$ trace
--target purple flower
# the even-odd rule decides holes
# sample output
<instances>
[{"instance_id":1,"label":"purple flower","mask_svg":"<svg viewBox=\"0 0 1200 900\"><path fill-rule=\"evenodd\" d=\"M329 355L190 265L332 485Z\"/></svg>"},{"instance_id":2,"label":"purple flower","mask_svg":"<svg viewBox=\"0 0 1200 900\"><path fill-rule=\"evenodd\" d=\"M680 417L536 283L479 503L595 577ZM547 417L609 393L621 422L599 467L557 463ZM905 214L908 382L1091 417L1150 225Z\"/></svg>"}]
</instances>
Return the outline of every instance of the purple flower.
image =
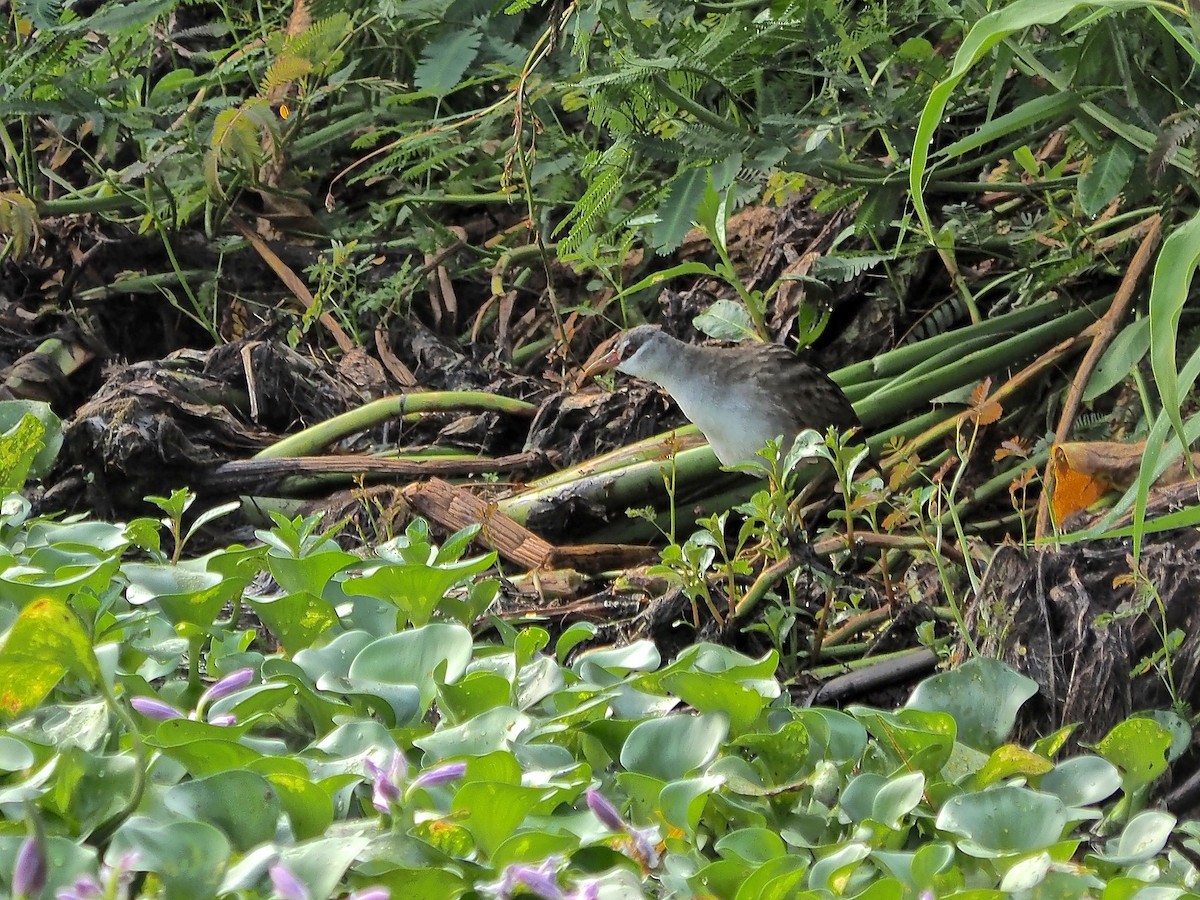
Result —
<instances>
[{"instance_id":1,"label":"purple flower","mask_svg":"<svg viewBox=\"0 0 1200 900\"><path fill-rule=\"evenodd\" d=\"M28 897L40 894L46 884L48 873L48 866L43 843L33 836L29 836L23 841L18 851L14 866L12 886L14 895L18 897Z\"/></svg>"},{"instance_id":2,"label":"purple flower","mask_svg":"<svg viewBox=\"0 0 1200 900\"><path fill-rule=\"evenodd\" d=\"M132 697L130 701L133 708L145 717L159 721L164 721L186 717L180 710L158 699L144 696Z\"/></svg>"},{"instance_id":3,"label":"purple flower","mask_svg":"<svg viewBox=\"0 0 1200 900\"><path fill-rule=\"evenodd\" d=\"M463 761L456 763L447 763L436 766L421 773L411 784L410 790L440 786L458 779L465 773L467 766Z\"/></svg>"},{"instance_id":4,"label":"purple flower","mask_svg":"<svg viewBox=\"0 0 1200 900\"><path fill-rule=\"evenodd\" d=\"M104 888L97 879L90 875L84 875L77 879L71 887L59 889L55 894L56 900L98 900L104 896Z\"/></svg>"},{"instance_id":5,"label":"purple flower","mask_svg":"<svg viewBox=\"0 0 1200 900\"><path fill-rule=\"evenodd\" d=\"M568 900L599 900L599 881L595 879L587 879L577 885L575 889L568 894Z\"/></svg>"},{"instance_id":6,"label":"purple flower","mask_svg":"<svg viewBox=\"0 0 1200 900\"><path fill-rule=\"evenodd\" d=\"M228 674L210 686L200 698L199 704L203 706L228 696L249 685L254 679L255 671L250 668L242 668Z\"/></svg>"},{"instance_id":7,"label":"purple flower","mask_svg":"<svg viewBox=\"0 0 1200 900\"><path fill-rule=\"evenodd\" d=\"M347 900L391 900L390 890L381 886L373 886L363 890L354 892L349 895Z\"/></svg>"},{"instance_id":8,"label":"purple flower","mask_svg":"<svg viewBox=\"0 0 1200 900\"><path fill-rule=\"evenodd\" d=\"M662 842L661 832L657 826L651 826L644 828L631 827L627 827L628 843L635 857L648 869L653 869L657 867L661 858L658 845Z\"/></svg>"},{"instance_id":9,"label":"purple flower","mask_svg":"<svg viewBox=\"0 0 1200 900\"><path fill-rule=\"evenodd\" d=\"M549 859L536 867L519 864L511 865L505 869L505 874L514 886L521 886L533 892L545 900L566 900L566 896L557 883L557 860Z\"/></svg>"},{"instance_id":10,"label":"purple flower","mask_svg":"<svg viewBox=\"0 0 1200 900\"><path fill-rule=\"evenodd\" d=\"M365 760L365 766L373 784L372 803L379 812L389 814L393 805L398 803L402 797L401 783L404 779L407 772L407 762L402 753L397 751L393 754L386 771L369 758Z\"/></svg>"},{"instance_id":11,"label":"purple flower","mask_svg":"<svg viewBox=\"0 0 1200 900\"><path fill-rule=\"evenodd\" d=\"M237 721L236 715L232 714L219 714L208 717L208 723L217 726L225 727L235 725Z\"/></svg>"},{"instance_id":12,"label":"purple flower","mask_svg":"<svg viewBox=\"0 0 1200 900\"><path fill-rule=\"evenodd\" d=\"M586 801L588 806L602 824L611 831L623 832L627 830L628 826L613 803L599 791L593 788L589 788L586 793Z\"/></svg>"},{"instance_id":13,"label":"purple flower","mask_svg":"<svg viewBox=\"0 0 1200 900\"><path fill-rule=\"evenodd\" d=\"M550 857L536 867L523 864L511 864L504 869L499 880L493 883L479 886L481 890L498 900L511 900L516 888L520 887L532 892L545 900L568 900L567 896L557 884L557 869L560 863L559 857Z\"/></svg>"},{"instance_id":14,"label":"purple flower","mask_svg":"<svg viewBox=\"0 0 1200 900\"><path fill-rule=\"evenodd\" d=\"M275 893L283 900L310 900L308 889L284 864L278 863L270 867L269 874Z\"/></svg>"}]
</instances>

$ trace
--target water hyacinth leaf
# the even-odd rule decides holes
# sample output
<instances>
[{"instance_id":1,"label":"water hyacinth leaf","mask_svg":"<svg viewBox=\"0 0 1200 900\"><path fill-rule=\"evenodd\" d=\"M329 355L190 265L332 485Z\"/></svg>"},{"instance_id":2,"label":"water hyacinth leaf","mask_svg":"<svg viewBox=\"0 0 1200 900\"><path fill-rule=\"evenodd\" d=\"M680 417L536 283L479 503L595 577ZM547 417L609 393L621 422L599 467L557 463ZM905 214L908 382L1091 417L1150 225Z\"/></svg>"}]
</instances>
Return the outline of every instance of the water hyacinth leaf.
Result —
<instances>
[{"instance_id":1,"label":"water hyacinth leaf","mask_svg":"<svg viewBox=\"0 0 1200 900\"><path fill-rule=\"evenodd\" d=\"M230 856L230 844L221 832L207 823L195 821L176 821L165 823L143 816L136 816L124 822L113 837L110 852L118 856L129 853L135 854L131 868L136 871L152 872L157 875L169 896L183 900L211 900L222 878Z\"/></svg>"},{"instance_id":2,"label":"water hyacinth leaf","mask_svg":"<svg viewBox=\"0 0 1200 900\"><path fill-rule=\"evenodd\" d=\"M202 821L213 825L227 836L236 850L244 852L257 844L270 840L275 833L281 809L279 798L270 782L261 775L241 768L177 784L168 789L163 796L164 806L184 819Z\"/></svg>"},{"instance_id":3,"label":"water hyacinth leaf","mask_svg":"<svg viewBox=\"0 0 1200 900\"><path fill-rule=\"evenodd\" d=\"M575 647L593 637L598 632L595 624L588 622L577 622L564 629L555 644L555 657L561 663L565 663L567 657Z\"/></svg>"},{"instance_id":4,"label":"water hyacinth leaf","mask_svg":"<svg viewBox=\"0 0 1200 900\"><path fill-rule=\"evenodd\" d=\"M536 863L556 855L567 857L580 847L580 837L569 831L554 833L538 830L518 831L501 843L491 855L491 864L497 869L516 863Z\"/></svg>"},{"instance_id":5,"label":"water hyacinth leaf","mask_svg":"<svg viewBox=\"0 0 1200 900\"><path fill-rule=\"evenodd\" d=\"M458 624L434 623L377 639L362 649L351 664L347 677L351 685L372 683L415 686L419 692L421 712L428 707L436 695L438 684L455 682L464 674L473 654L473 642L470 631Z\"/></svg>"},{"instance_id":6,"label":"water hyacinth leaf","mask_svg":"<svg viewBox=\"0 0 1200 900\"><path fill-rule=\"evenodd\" d=\"M811 749L808 728L800 722L790 722L774 732L763 732L746 735L735 741L735 745L750 752L753 766L764 773L768 784L776 786L792 783L801 779L811 771L814 754Z\"/></svg>"},{"instance_id":7,"label":"water hyacinth leaf","mask_svg":"<svg viewBox=\"0 0 1200 900\"><path fill-rule=\"evenodd\" d=\"M1060 840L1067 820L1065 807L1057 797L1020 787L1005 786L989 790L950 797L939 812L936 822L938 828L961 836L960 849L972 856L984 858L1047 848Z\"/></svg>"},{"instance_id":8,"label":"water hyacinth leaf","mask_svg":"<svg viewBox=\"0 0 1200 900\"><path fill-rule=\"evenodd\" d=\"M228 577L190 561L176 565L126 562L122 566L122 572L130 582L126 592L128 601L136 606L154 603L173 625L188 623L204 627L210 626L224 605L240 595L246 583L244 579Z\"/></svg>"},{"instance_id":9,"label":"water hyacinth leaf","mask_svg":"<svg viewBox=\"0 0 1200 900\"><path fill-rule=\"evenodd\" d=\"M769 896L773 898L805 897L798 889L805 884L809 861L806 855L798 854L790 854L783 857L771 859L750 873L741 885L734 896L736 900L756 900Z\"/></svg>"},{"instance_id":10,"label":"water hyacinth leaf","mask_svg":"<svg viewBox=\"0 0 1200 900\"><path fill-rule=\"evenodd\" d=\"M784 855L789 851L777 832L767 828L750 827L736 830L723 836L716 841L713 849L723 858L735 860L754 866Z\"/></svg>"},{"instance_id":11,"label":"water hyacinth leaf","mask_svg":"<svg viewBox=\"0 0 1200 900\"><path fill-rule=\"evenodd\" d=\"M1126 866L1150 860L1160 852L1166 844L1176 823L1176 818L1167 812L1159 810L1143 810L1131 819L1116 839L1107 843L1103 852L1097 853L1098 857L1113 864Z\"/></svg>"},{"instance_id":12,"label":"water hyacinth leaf","mask_svg":"<svg viewBox=\"0 0 1200 900\"><path fill-rule=\"evenodd\" d=\"M690 838L696 834L709 796L722 786L723 780L716 777L702 777L677 780L666 785L660 795L659 802L663 817L668 825L678 829Z\"/></svg>"},{"instance_id":13,"label":"water hyacinth leaf","mask_svg":"<svg viewBox=\"0 0 1200 900\"><path fill-rule=\"evenodd\" d=\"M845 712L822 708L807 708L793 711L794 719L805 728L814 747L819 748L823 755L834 762L851 762L859 759L867 745L868 733L861 723Z\"/></svg>"},{"instance_id":14,"label":"water hyacinth leaf","mask_svg":"<svg viewBox=\"0 0 1200 900\"><path fill-rule=\"evenodd\" d=\"M377 884L389 889L394 900L410 897L425 900L456 900L466 894L471 887L471 883L463 876L444 868L428 866L417 868L398 867L386 869L377 864L370 869L370 884Z\"/></svg>"},{"instance_id":15,"label":"water hyacinth leaf","mask_svg":"<svg viewBox=\"0 0 1200 900\"><path fill-rule=\"evenodd\" d=\"M717 897L734 897L752 870L749 865L739 859L732 858L718 860L705 865L687 879L687 884L696 896ZM676 891L676 895L685 895L681 889Z\"/></svg>"},{"instance_id":16,"label":"water hyacinth leaf","mask_svg":"<svg viewBox=\"0 0 1200 900\"><path fill-rule=\"evenodd\" d=\"M604 686L619 681L631 672L640 671L653 671L661 665L661 659L657 647L649 640L640 640L621 647L613 647L585 652L576 659L571 668L585 681Z\"/></svg>"},{"instance_id":17,"label":"water hyacinth leaf","mask_svg":"<svg viewBox=\"0 0 1200 900\"><path fill-rule=\"evenodd\" d=\"M1170 732L1157 722L1148 718L1134 717L1117 724L1095 747L1096 752L1120 770L1125 791L1131 792L1151 783L1166 770L1173 739Z\"/></svg>"},{"instance_id":18,"label":"water hyacinth leaf","mask_svg":"<svg viewBox=\"0 0 1200 900\"><path fill-rule=\"evenodd\" d=\"M295 654L293 661L314 684L323 676L346 677L355 658L374 638L368 632L355 630L339 634L323 646L314 648L310 647Z\"/></svg>"},{"instance_id":19,"label":"water hyacinth leaf","mask_svg":"<svg viewBox=\"0 0 1200 900\"><path fill-rule=\"evenodd\" d=\"M0 734L0 773L10 773L29 768L35 763L36 759L33 751L28 744L18 738L5 734Z\"/></svg>"},{"instance_id":20,"label":"water hyacinth leaf","mask_svg":"<svg viewBox=\"0 0 1200 900\"><path fill-rule=\"evenodd\" d=\"M981 787L1000 782L1016 775L1035 776L1046 774L1054 768L1054 764L1040 755L1013 744L1007 744L995 749L975 777L975 784Z\"/></svg>"},{"instance_id":21,"label":"water hyacinth leaf","mask_svg":"<svg viewBox=\"0 0 1200 900\"><path fill-rule=\"evenodd\" d=\"M1069 807L1078 807L1098 803L1112 795L1121 785L1120 773L1111 763L1097 756L1080 756L1066 759L1056 764L1052 770L1033 783L1038 790L1056 795Z\"/></svg>"},{"instance_id":22,"label":"water hyacinth leaf","mask_svg":"<svg viewBox=\"0 0 1200 900\"><path fill-rule=\"evenodd\" d=\"M137 762L129 756L89 753L77 747L71 747L60 753L49 792L42 801L72 827L74 833L89 834L123 809L132 793L136 783Z\"/></svg>"},{"instance_id":23,"label":"water hyacinth leaf","mask_svg":"<svg viewBox=\"0 0 1200 900\"><path fill-rule=\"evenodd\" d=\"M495 707L509 704L512 699L512 685L508 679L494 672L484 671L473 671L456 683L441 685L438 689L438 707L451 725L460 724Z\"/></svg>"},{"instance_id":24,"label":"water hyacinth leaf","mask_svg":"<svg viewBox=\"0 0 1200 900\"><path fill-rule=\"evenodd\" d=\"M684 777L712 760L729 733L729 719L719 712L691 716L680 715L641 722L633 729L621 750L620 762L628 770L647 774L668 781Z\"/></svg>"},{"instance_id":25,"label":"water hyacinth leaf","mask_svg":"<svg viewBox=\"0 0 1200 900\"><path fill-rule=\"evenodd\" d=\"M452 588L485 571L495 563L496 555L491 553L475 559L438 567L433 567L422 563L400 564L384 564L376 566L363 576L347 578L341 586L348 595L358 595L386 599L397 607L413 626L419 627L428 623L438 604Z\"/></svg>"},{"instance_id":26,"label":"water hyacinth leaf","mask_svg":"<svg viewBox=\"0 0 1200 900\"><path fill-rule=\"evenodd\" d=\"M921 846L913 855L911 870L913 883L923 888L932 886L937 878L950 870L956 858L954 846L944 841L934 841Z\"/></svg>"},{"instance_id":27,"label":"water hyacinth leaf","mask_svg":"<svg viewBox=\"0 0 1200 900\"><path fill-rule=\"evenodd\" d=\"M315 783L302 773L279 771L271 771L269 767L262 764L275 761L265 758L253 767L268 780L275 790L281 808L291 824L292 830L299 840L306 840L322 836L334 821L334 805L330 793L322 786Z\"/></svg>"},{"instance_id":28,"label":"water hyacinth leaf","mask_svg":"<svg viewBox=\"0 0 1200 900\"><path fill-rule=\"evenodd\" d=\"M852 712L876 740L881 750L896 763L921 769L929 777L936 777L955 752L955 721L950 714L907 709L898 714L887 713L861 708L850 708Z\"/></svg>"},{"instance_id":29,"label":"water hyacinth leaf","mask_svg":"<svg viewBox=\"0 0 1200 900\"><path fill-rule=\"evenodd\" d=\"M326 588L335 574L349 567L361 567L363 560L342 550L332 543L329 548L297 557L282 548L273 547L265 556L268 569L274 579L286 593L310 593L326 597Z\"/></svg>"},{"instance_id":30,"label":"water hyacinth leaf","mask_svg":"<svg viewBox=\"0 0 1200 900\"><path fill-rule=\"evenodd\" d=\"M454 819L468 829L481 849L490 856L505 840L511 837L530 814L541 806L546 797L545 789L495 782L468 782L458 789L452 801L452 812Z\"/></svg>"},{"instance_id":31,"label":"water hyacinth leaf","mask_svg":"<svg viewBox=\"0 0 1200 900\"><path fill-rule=\"evenodd\" d=\"M36 551L24 564L9 563L0 573L0 588L5 598L17 608L22 608L39 599L53 599L66 601L88 590L100 596L112 582L120 566L119 558L106 556L97 559L95 552L87 548L77 551L56 547Z\"/></svg>"},{"instance_id":32,"label":"water hyacinth leaf","mask_svg":"<svg viewBox=\"0 0 1200 900\"><path fill-rule=\"evenodd\" d=\"M968 746L988 754L1006 740L1011 733L1021 706L1038 691L1036 682L1019 674L999 661L983 657L970 659L959 668L925 679L914 690L905 708L950 713L957 724L957 739Z\"/></svg>"},{"instance_id":33,"label":"water hyacinth leaf","mask_svg":"<svg viewBox=\"0 0 1200 900\"><path fill-rule=\"evenodd\" d=\"M281 850L280 861L307 887L312 898L334 897L338 895L337 887L351 864L368 846L370 842L366 838L355 836L334 836L304 842Z\"/></svg>"},{"instance_id":34,"label":"water hyacinth leaf","mask_svg":"<svg viewBox=\"0 0 1200 900\"><path fill-rule=\"evenodd\" d=\"M807 883L809 887L818 890L834 890L837 885L844 884L854 869L870 856L871 850L867 845L856 842L844 843L831 853L822 857L814 862L808 876Z\"/></svg>"},{"instance_id":35,"label":"water hyacinth leaf","mask_svg":"<svg viewBox=\"0 0 1200 900\"><path fill-rule=\"evenodd\" d=\"M758 717L766 702L766 698L756 691L722 676L700 672L676 672L664 679L663 687L700 712L721 712L729 718L731 734L738 735L745 731Z\"/></svg>"},{"instance_id":36,"label":"water hyacinth leaf","mask_svg":"<svg viewBox=\"0 0 1200 900\"><path fill-rule=\"evenodd\" d=\"M481 756L494 751L507 750L532 725L532 718L510 707L498 707L457 726L438 730L433 734L414 739L414 744L427 754L427 762L431 763L453 756Z\"/></svg>"},{"instance_id":37,"label":"water hyacinth leaf","mask_svg":"<svg viewBox=\"0 0 1200 900\"><path fill-rule=\"evenodd\" d=\"M158 748L185 767L192 776L198 778L233 769L243 768L261 757L261 753L237 741L240 733L238 727L222 727L187 719L176 719L160 723L152 734L144 738L147 745Z\"/></svg>"},{"instance_id":38,"label":"water hyacinth leaf","mask_svg":"<svg viewBox=\"0 0 1200 900\"><path fill-rule=\"evenodd\" d=\"M311 646L318 637L329 632L339 621L333 605L323 598L308 592L300 592L273 599L263 599L247 598L248 604L258 615L264 624L289 654L294 654Z\"/></svg>"},{"instance_id":39,"label":"water hyacinth leaf","mask_svg":"<svg viewBox=\"0 0 1200 900\"><path fill-rule=\"evenodd\" d=\"M50 473L63 441L61 421L46 402L19 399L0 401L0 485L5 493L21 490L28 479L39 479Z\"/></svg>"},{"instance_id":40,"label":"water hyacinth leaf","mask_svg":"<svg viewBox=\"0 0 1200 900\"><path fill-rule=\"evenodd\" d=\"M22 610L8 632L0 649L0 716L14 717L36 707L68 672L96 686L102 685L102 674L88 637L74 613L61 601L49 599L32 601Z\"/></svg>"}]
</instances>

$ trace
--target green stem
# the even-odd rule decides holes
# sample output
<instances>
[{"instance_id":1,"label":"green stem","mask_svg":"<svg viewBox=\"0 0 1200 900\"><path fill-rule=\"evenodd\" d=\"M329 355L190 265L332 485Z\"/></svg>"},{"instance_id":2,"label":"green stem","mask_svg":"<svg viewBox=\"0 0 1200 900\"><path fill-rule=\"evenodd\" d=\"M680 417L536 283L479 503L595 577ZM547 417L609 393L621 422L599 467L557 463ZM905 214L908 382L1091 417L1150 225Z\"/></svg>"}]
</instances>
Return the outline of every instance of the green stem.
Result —
<instances>
[{"instance_id":1,"label":"green stem","mask_svg":"<svg viewBox=\"0 0 1200 900\"><path fill-rule=\"evenodd\" d=\"M382 398L294 434L259 452L253 459L275 459L311 455L339 439L375 426L389 419L409 414L470 409L490 410L530 418L536 413L537 406L527 402L484 392L464 391L449 391L406 394Z\"/></svg>"}]
</instances>

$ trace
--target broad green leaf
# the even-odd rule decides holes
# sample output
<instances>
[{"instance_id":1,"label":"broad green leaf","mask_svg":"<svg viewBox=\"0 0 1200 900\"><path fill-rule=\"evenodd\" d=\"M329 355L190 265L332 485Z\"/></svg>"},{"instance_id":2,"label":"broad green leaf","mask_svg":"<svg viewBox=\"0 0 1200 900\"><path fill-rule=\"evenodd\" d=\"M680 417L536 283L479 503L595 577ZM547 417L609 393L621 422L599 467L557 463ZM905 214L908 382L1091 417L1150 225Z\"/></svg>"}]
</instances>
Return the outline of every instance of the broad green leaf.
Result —
<instances>
[{"instance_id":1,"label":"broad green leaf","mask_svg":"<svg viewBox=\"0 0 1200 900\"><path fill-rule=\"evenodd\" d=\"M490 854L515 833L528 816L543 802L545 789L503 783L475 781L467 783L458 789L452 802L452 812L456 820L469 830L482 850Z\"/></svg>"},{"instance_id":2,"label":"broad green leaf","mask_svg":"<svg viewBox=\"0 0 1200 900\"><path fill-rule=\"evenodd\" d=\"M1151 783L1166 770L1172 741L1171 733L1159 723L1149 718L1141 717L1132 717L1118 724L1094 746L1096 752L1121 770L1123 784L1126 792L1131 792Z\"/></svg>"},{"instance_id":3,"label":"broad green leaf","mask_svg":"<svg viewBox=\"0 0 1200 900\"><path fill-rule=\"evenodd\" d=\"M715 339L734 341L757 339L757 334L749 314L741 304L729 299L721 299L693 319L693 325L704 334Z\"/></svg>"},{"instance_id":4,"label":"broad green leaf","mask_svg":"<svg viewBox=\"0 0 1200 900\"><path fill-rule=\"evenodd\" d=\"M1143 810L1133 817L1126 825L1117 839L1108 843L1103 852L1096 854L1109 863L1125 866L1149 861L1161 851L1170 837L1177 820L1173 815L1161 810Z\"/></svg>"},{"instance_id":5,"label":"broad green leaf","mask_svg":"<svg viewBox=\"0 0 1200 900\"><path fill-rule=\"evenodd\" d=\"M207 822L220 830L230 841L235 850L243 852L272 838L277 828L281 804L274 788L262 775L242 769L234 769L175 785L163 794L163 803L167 809L184 819Z\"/></svg>"},{"instance_id":6,"label":"broad green leaf","mask_svg":"<svg viewBox=\"0 0 1200 900\"><path fill-rule=\"evenodd\" d=\"M32 455L26 462L26 471L29 477L37 479L49 474L55 463L63 442L62 422L47 403L24 399L0 401L0 435L8 433L30 418L40 424L37 447L32 449ZM0 436L0 442L6 467L12 463L16 447L10 448L4 446L6 439ZM5 477L0 484L10 485L10 489L19 489L24 483L24 477L18 484L11 484L12 478ZM29 425L23 425L22 430L29 429ZM111 528L120 526L105 526Z\"/></svg>"},{"instance_id":7,"label":"broad green leaf","mask_svg":"<svg viewBox=\"0 0 1200 900\"><path fill-rule=\"evenodd\" d=\"M1012 730L1020 707L1037 692L1037 683L995 660L979 657L970 660L957 669L936 675L918 684L905 708L952 713L957 724L957 738L968 746L988 753L1007 739Z\"/></svg>"},{"instance_id":8,"label":"broad green leaf","mask_svg":"<svg viewBox=\"0 0 1200 900\"><path fill-rule=\"evenodd\" d=\"M74 613L60 600L34 600L23 609L10 629L0 650L0 716L15 717L39 705L68 671L98 687L102 684L102 673L88 637Z\"/></svg>"},{"instance_id":9,"label":"broad green leaf","mask_svg":"<svg viewBox=\"0 0 1200 900\"><path fill-rule=\"evenodd\" d=\"M678 715L641 722L630 733L621 750L620 761L625 768L668 781L684 777L711 761L729 734L729 719L722 714L700 714L692 716Z\"/></svg>"},{"instance_id":10,"label":"broad green leaf","mask_svg":"<svg viewBox=\"0 0 1200 900\"><path fill-rule=\"evenodd\" d=\"M118 854L133 853L132 870L154 872L161 880L168 896L181 900L211 900L221 880L231 852L229 842L220 831L207 823L196 821L177 821L165 823L143 816L135 816L123 824L113 837L112 852Z\"/></svg>"},{"instance_id":11,"label":"broad green leaf","mask_svg":"<svg viewBox=\"0 0 1200 900\"><path fill-rule=\"evenodd\" d=\"M1079 178L1079 198L1082 209L1090 217L1096 216L1125 188L1135 164L1135 151L1127 144L1119 140L1112 144L1103 152L1096 156L1091 165Z\"/></svg>"},{"instance_id":12,"label":"broad green leaf","mask_svg":"<svg viewBox=\"0 0 1200 900\"><path fill-rule=\"evenodd\" d=\"M1027 852L1048 847L1059 841L1067 821L1065 806L1057 797L1020 787L1006 786L990 790L958 795L950 798L939 811L936 822L938 828L962 836L960 846L972 855L987 858L1017 852Z\"/></svg>"}]
</instances>

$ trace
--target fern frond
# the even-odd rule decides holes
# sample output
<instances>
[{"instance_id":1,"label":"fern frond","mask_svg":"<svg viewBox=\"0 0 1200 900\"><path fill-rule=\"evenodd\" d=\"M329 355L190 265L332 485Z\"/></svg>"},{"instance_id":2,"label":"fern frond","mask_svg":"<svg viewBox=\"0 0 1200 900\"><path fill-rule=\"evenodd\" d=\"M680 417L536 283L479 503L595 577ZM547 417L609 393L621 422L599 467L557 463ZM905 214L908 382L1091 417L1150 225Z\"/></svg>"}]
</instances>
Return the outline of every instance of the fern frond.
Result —
<instances>
[{"instance_id":1,"label":"fern frond","mask_svg":"<svg viewBox=\"0 0 1200 900\"><path fill-rule=\"evenodd\" d=\"M281 55L275 58L271 63L263 77L263 81L259 88L261 95L266 95L277 89L299 80L312 73L314 69L312 62L300 56Z\"/></svg>"},{"instance_id":2,"label":"fern frond","mask_svg":"<svg viewBox=\"0 0 1200 900\"><path fill-rule=\"evenodd\" d=\"M1171 116L1170 123L1158 135L1148 155L1147 166L1151 178L1156 179L1161 178L1181 147L1200 130L1200 118L1194 110Z\"/></svg>"},{"instance_id":3,"label":"fern frond","mask_svg":"<svg viewBox=\"0 0 1200 900\"><path fill-rule=\"evenodd\" d=\"M558 242L561 253L570 253L577 250L600 216L610 208L620 189L632 158L631 148L619 142L608 149L590 166L591 178L587 189L569 213L553 232L555 236L570 224L568 234Z\"/></svg>"},{"instance_id":4,"label":"fern frond","mask_svg":"<svg viewBox=\"0 0 1200 900\"><path fill-rule=\"evenodd\" d=\"M288 37L284 44L282 53L306 58L315 67L327 68L330 58L349 34L352 22L349 15L343 12L315 21L304 31Z\"/></svg>"}]
</instances>

